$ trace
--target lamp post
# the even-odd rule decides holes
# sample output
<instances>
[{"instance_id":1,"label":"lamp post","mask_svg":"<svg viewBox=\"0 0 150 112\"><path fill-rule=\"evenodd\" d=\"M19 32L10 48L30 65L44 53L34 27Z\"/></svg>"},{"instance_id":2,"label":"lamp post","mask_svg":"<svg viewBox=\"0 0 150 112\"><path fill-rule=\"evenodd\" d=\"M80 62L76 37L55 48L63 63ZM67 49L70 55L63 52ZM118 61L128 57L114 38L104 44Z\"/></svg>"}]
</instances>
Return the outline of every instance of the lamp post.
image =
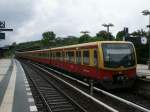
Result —
<instances>
[{"instance_id":1,"label":"lamp post","mask_svg":"<svg viewBox=\"0 0 150 112\"><path fill-rule=\"evenodd\" d=\"M142 13L144 16L149 16L149 25L146 26L149 28L149 30L148 34L149 38L148 37L149 42L148 40L149 46L149 53L148 66L149 71L150 70L150 11L148 10L143 10Z\"/></svg>"},{"instance_id":2,"label":"lamp post","mask_svg":"<svg viewBox=\"0 0 150 112\"><path fill-rule=\"evenodd\" d=\"M87 31L81 31L80 33L84 34L85 35L91 32Z\"/></svg>"},{"instance_id":3,"label":"lamp post","mask_svg":"<svg viewBox=\"0 0 150 112\"><path fill-rule=\"evenodd\" d=\"M101 25L107 28L107 33L109 40L111 40L110 36L109 27L113 27L114 25L111 23L107 24L103 24Z\"/></svg>"},{"instance_id":4,"label":"lamp post","mask_svg":"<svg viewBox=\"0 0 150 112\"><path fill-rule=\"evenodd\" d=\"M113 27L114 25L111 23L107 24L103 24L101 25L107 28L107 33L109 33L109 27Z\"/></svg>"}]
</instances>

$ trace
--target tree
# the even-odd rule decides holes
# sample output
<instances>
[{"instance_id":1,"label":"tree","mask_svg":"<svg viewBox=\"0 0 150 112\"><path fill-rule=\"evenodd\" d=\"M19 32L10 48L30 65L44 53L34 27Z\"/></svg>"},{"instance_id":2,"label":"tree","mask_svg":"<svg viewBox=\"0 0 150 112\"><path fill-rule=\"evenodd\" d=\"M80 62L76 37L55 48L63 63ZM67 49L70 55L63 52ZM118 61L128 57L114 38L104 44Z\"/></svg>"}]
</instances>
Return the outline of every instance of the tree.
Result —
<instances>
[{"instance_id":1,"label":"tree","mask_svg":"<svg viewBox=\"0 0 150 112\"><path fill-rule=\"evenodd\" d=\"M53 46L55 41L55 37L56 37L55 33L51 31L46 31L48 32L45 32L41 35L43 36L42 41L43 46L50 47L48 46Z\"/></svg>"},{"instance_id":2,"label":"tree","mask_svg":"<svg viewBox=\"0 0 150 112\"><path fill-rule=\"evenodd\" d=\"M101 31L100 31L96 34L96 38L99 40L113 40L113 38L114 38L112 34L107 32L103 30Z\"/></svg>"},{"instance_id":3,"label":"tree","mask_svg":"<svg viewBox=\"0 0 150 112\"><path fill-rule=\"evenodd\" d=\"M123 40L124 36L125 36L125 32L123 31L119 31L116 36L116 40L120 40L119 41Z\"/></svg>"},{"instance_id":4,"label":"tree","mask_svg":"<svg viewBox=\"0 0 150 112\"><path fill-rule=\"evenodd\" d=\"M16 49L16 44L17 46L16 42L13 42L11 46L12 50L12 53L14 53Z\"/></svg>"},{"instance_id":5,"label":"tree","mask_svg":"<svg viewBox=\"0 0 150 112\"><path fill-rule=\"evenodd\" d=\"M148 34L143 30L138 30L131 33L132 36L140 36L138 37L142 36L146 36Z\"/></svg>"},{"instance_id":6,"label":"tree","mask_svg":"<svg viewBox=\"0 0 150 112\"><path fill-rule=\"evenodd\" d=\"M91 38L91 36L87 34L82 34L84 35L81 35L79 39L79 43L89 42Z\"/></svg>"}]
</instances>

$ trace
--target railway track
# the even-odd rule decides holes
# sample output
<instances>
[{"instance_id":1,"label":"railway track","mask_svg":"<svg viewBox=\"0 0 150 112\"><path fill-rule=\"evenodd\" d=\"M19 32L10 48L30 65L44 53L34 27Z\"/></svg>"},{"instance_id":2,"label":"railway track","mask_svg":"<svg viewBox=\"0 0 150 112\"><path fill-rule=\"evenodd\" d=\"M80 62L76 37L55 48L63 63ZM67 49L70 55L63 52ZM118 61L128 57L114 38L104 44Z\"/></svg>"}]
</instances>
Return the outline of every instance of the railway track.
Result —
<instances>
[{"instance_id":1,"label":"railway track","mask_svg":"<svg viewBox=\"0 0 150 112\"><path fill-rule=\"evenodd\" d=\"M86 110L84 109L71 98L68 96L55 85L46 79L46 77L39 75L38 71L34 68L32 66L28 67L27 65L23 64L22 64L25 70L25 72L28 76L28 78L32 84L32 89L34 92L34 96L36 99L36 104L38 108L39 111L50 112L86 112Z\"/></svg>"},{"instance_id":2,"label":"railway track","mask_svg":"<svg viewBox=\"0 0 150 112\"><path fill-rule=\"evenodd\" d=\"M118 112L116 111L125 112L134 112L132 111L139 112L149 112L150 110L146 107L139 105L133 103L129 101L114 95L98 88L94 87L94 91L95 91L93 95L93 97L94 97L98 100L100 100L106 104L109 104L107 105L111 107L115 110L110 110L114 112L114 111ZM87 85L86 83L79 80L73 78L69 76L66 76L65 74L58 71L52 69L48 67L41 65L37 64L39 65L34 65L36 66L40 69L48 73L51 72L52 72L58 75L58 73L61 78L64 77L63 79L65 79L63 80L70 79L66 81L72 84L76 84L74 85L76 86L84 91L84 92L89 93L88 87L88 83ZM81 86L81 84L85 86L86 87L79 87L80 84ZM107 110L104 111L107 112L108 112L108 108ZM97 111L95 110L95 112L99 112ZM61 73L61 77L60 75ZM77 83L78 81L78 85ZM105 107L104 105L103 107Z\"/></svg>"}]
</instances>

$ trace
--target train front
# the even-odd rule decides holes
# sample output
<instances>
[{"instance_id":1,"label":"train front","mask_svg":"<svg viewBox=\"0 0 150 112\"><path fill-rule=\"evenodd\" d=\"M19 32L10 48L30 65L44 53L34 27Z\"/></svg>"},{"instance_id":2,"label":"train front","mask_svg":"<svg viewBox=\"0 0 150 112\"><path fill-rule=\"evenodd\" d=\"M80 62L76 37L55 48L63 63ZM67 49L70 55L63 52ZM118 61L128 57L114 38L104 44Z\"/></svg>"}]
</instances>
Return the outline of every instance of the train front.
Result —
<instances>
[{"instance_id":1,"label":"train front","mask_svg":"<svg viewBox=\"0 0 150 112\"><path fill-rule=\"evenodd\" d=\"M105 88L109 89L124 88L130 88L134 84L136 77L136 56L135 49L132 43L128 42L111 42L113 43L107 42L109 43L105 42L107 43L101 43L101 52L102 62L101 66L102 70L101 69L102 84Z\"/></svg>"}]
</instances>

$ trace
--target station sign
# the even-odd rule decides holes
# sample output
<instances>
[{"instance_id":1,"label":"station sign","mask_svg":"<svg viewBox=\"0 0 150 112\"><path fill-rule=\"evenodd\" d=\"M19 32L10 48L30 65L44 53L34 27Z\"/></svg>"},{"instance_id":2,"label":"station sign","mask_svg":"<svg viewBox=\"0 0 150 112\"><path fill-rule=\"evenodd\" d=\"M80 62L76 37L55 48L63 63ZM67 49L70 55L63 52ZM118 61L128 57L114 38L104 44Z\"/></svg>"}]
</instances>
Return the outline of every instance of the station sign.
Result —
<instances>
[{"instance_id":1,"label":"station sign","mask_svg":"<svg viewBox=\"0 0 150 112\"><path fill-rule=\"evenodd\" d=\"M5 39L5 33L0 33L0 39Z\"/></svg>"},{"instance_id":2,"label":"station sign","mask_svg":"<svg viewBox=\"0 0 150 112\"><path fill-rule=\"evenodd\" d=\"M5 28L5 21L0 21L0 28Z\"/></svg>"}]
</instances>

